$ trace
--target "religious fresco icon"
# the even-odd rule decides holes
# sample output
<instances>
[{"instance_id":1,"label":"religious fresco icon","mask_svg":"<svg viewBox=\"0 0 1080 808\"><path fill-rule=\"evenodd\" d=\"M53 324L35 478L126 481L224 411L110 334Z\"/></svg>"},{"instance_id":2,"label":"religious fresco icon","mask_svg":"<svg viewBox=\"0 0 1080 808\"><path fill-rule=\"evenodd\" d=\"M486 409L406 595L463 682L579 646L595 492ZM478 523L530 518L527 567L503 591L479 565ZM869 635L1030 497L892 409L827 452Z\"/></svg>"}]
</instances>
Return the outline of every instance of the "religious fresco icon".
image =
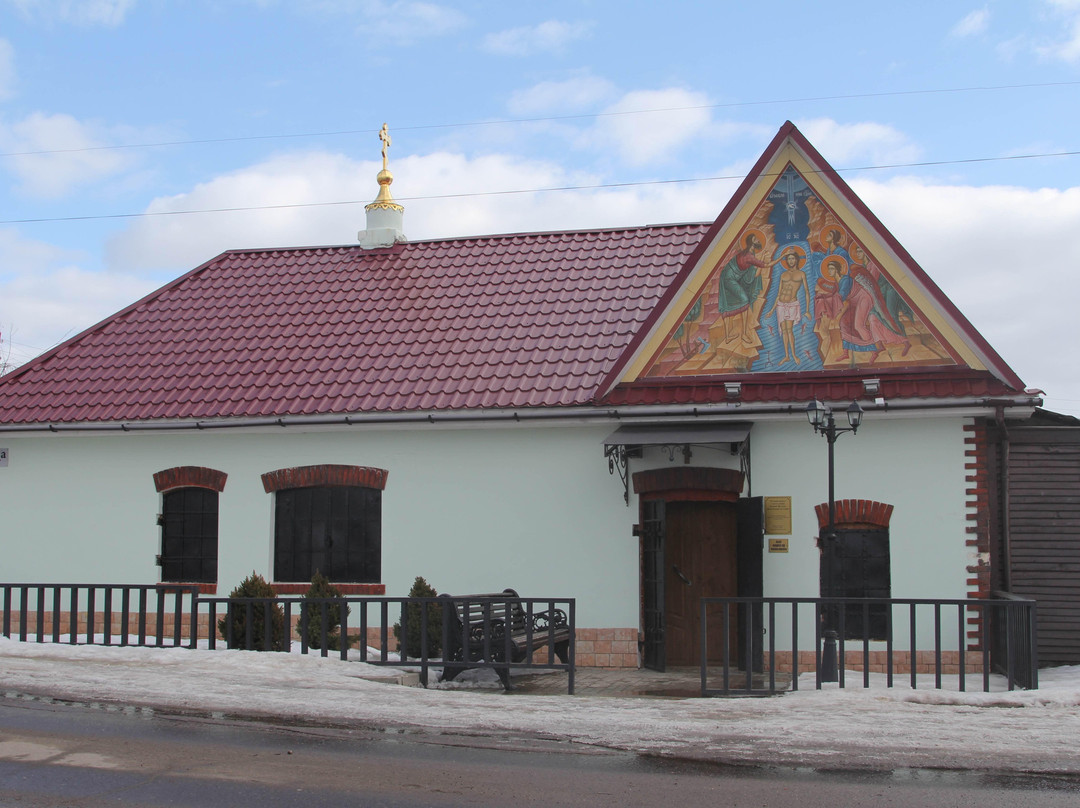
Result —
<instances>
[{"instance_id":1,"label":"religious fresco icon","mask_svg":"<svg viewBox=\"0 0 1080 808\"><path fill-rule=\"evenodd\" d=\"M702 288L643 375L654 377L918 367L956 365L956 360L878 261L853 236L850 230L807 183L790 163L710 272Z\"/></svg>"}]
</instances>

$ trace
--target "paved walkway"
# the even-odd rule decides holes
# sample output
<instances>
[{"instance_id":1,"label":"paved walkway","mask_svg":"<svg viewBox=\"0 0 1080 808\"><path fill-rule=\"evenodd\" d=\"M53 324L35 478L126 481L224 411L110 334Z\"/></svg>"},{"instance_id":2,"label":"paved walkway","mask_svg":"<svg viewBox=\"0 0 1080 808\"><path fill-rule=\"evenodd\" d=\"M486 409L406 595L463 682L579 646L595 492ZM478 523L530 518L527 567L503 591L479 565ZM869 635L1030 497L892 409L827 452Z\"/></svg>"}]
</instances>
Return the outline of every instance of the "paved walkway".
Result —
<instances>
[{"instance_id":1,"label":"paved walkway","mask_svg":"<svg viewBox=\"0 0 1080 808\"><path fill-rule=\"evenodd\" d=\"M646 669L620 669L578 668L575 673L575 695L586 696L674 698L701 697L700 668L669 668L665 673ZM514 677L512 694L531 695L567 695L567 675L561 671ZM709 671L707 682L710 690L722 688L722 672L718 669ZM745 686L742 672L732 672L729 685L733 690ZM758 695L766 695L768 680L755 675L754 688ZM790 676L778 673L776 685L778 690L785 690L790 685Z\"/></svg>"}]
</instances>

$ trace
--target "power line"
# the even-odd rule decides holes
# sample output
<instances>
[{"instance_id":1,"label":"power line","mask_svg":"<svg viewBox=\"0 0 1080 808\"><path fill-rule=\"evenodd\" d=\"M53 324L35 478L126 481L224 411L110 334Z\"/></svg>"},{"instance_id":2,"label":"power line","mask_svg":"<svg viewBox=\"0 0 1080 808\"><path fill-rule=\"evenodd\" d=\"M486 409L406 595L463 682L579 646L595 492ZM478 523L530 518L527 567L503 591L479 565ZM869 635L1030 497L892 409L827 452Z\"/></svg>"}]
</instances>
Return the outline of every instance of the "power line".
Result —
<instances>
[{"instance_id":1,"label":"power line","mask_svg":"<svg viewBox=\"0 0 1080 808\"><path fill-rule=\"evenodd\" d=\"M395 127L395 132L400 132L509 125L593 119L610 117L714 109L727 109L774 105L909 96L932 95L1077 86L1080 81L1066 81L1007 85L995 85L830 95L785 99L758 100L673 107L615 111L525 118L510 118L439 124L429 124ZM310 138L349 136L376 133L378 129L359 129L195 139L93 146L64 149L38 150L0 153L0 158L164 147Z\"/></svg>"},{"instance_id":2,"label":"power line","mask_svg":"<svg viewBox=\"0 0 1080 808\"><path fill-rule=\"evenodd\" d=\"M0 225L51 223L102 220L111 220L190 215L309 208L367 204L371 200L340 200L335 201L228 207L165 211L148 211L133 213L104 214L0 220ZM549 187L454 193L395 198L399 202L409 202L544 193L618 189L623 188L737 180L743 179L743 175L720 175L720 176L558 186ZM834 173L842 173L907 168L914 168L1078 156L1080 151L1059 152L989 157L858 166L833 169Z\"/></svg>"}]
</instances>

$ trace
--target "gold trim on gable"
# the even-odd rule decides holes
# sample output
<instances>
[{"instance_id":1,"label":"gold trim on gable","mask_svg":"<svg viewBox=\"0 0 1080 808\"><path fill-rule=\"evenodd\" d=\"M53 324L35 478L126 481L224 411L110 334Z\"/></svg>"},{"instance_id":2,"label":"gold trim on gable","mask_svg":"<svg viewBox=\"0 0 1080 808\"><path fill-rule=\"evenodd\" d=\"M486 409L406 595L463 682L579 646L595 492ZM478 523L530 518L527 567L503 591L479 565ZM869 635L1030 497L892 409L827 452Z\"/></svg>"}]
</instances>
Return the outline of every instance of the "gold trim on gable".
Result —
<instances>
[{"instance_id":1,"label":"gold trim on gable","mask_svg":"<svg viewBox=\"0 0 1080 808\"><path fill-rule=\"evenodd\" d=\"M648 378L701 377L766 373L914 369L966 365L979 371L987 368L925 285L890 245L891 237L869 222L789 137L753 180L642 344L620 380L625 383Z\"/></svg>"}]
</instances>

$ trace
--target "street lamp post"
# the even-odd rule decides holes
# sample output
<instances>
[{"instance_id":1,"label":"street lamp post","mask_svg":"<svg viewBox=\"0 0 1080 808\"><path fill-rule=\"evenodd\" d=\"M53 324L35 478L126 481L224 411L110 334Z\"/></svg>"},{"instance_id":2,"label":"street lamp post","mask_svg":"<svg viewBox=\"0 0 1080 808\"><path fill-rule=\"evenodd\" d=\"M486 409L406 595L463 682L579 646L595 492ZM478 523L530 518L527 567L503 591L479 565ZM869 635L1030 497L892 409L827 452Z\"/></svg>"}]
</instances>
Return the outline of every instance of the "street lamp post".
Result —
<instances>
[{"instance_id":1,"label":"street lamp post","mask_svg":"<svg viewBox=\"0 0 1080 808\"><path fill-rule=\"evenodd\" d=\"M833 572L836 535L835 523L834 444L839 435L849 432L855 434L862 422L863 410L857 402L853 401L846 411L849 427L837 427L832 409L815 399L806 406L806 415L815 432L824 436L828 446L828 524L822 538L824 544L822 551L829 550L829 556L826 561L826 588L831 595L833 591ZM820 677L823 682L838 682L837 647L837 631L833 623L835 610L825 608L825 625Z\"/></svg>"}]
</instances>

